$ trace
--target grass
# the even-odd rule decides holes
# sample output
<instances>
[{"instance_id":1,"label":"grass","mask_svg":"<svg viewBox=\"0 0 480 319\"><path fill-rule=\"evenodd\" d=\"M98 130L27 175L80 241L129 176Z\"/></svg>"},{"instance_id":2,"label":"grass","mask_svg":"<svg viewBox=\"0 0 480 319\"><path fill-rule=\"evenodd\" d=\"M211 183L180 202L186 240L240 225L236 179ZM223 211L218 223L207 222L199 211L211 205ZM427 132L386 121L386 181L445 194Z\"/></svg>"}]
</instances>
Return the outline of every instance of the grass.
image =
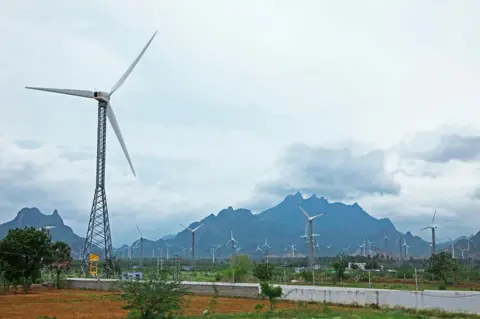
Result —
<instances>
[{"instance_id":1,"label":"grass","mask_svg":"<svg viewBox=\"0 0 480 319\"><path fill-rule=\"evenodd\" d=\"M214 319L233 318L231 319L262 318L296 318L300 319L305 318L331 318L346 319L350 318L373 319L386 319L429 318L439 318L472 319L480 318L478 315L458 313L447 313L434 310L424 311L420 311L401 309L383 309L347 307L310 304L310 309L307 308L291 310L284 310L269 312L255 312L232 314L222 314L195 316L191 316L177 317L182 319L209 318Z\"/></svg>"}]
</instances>

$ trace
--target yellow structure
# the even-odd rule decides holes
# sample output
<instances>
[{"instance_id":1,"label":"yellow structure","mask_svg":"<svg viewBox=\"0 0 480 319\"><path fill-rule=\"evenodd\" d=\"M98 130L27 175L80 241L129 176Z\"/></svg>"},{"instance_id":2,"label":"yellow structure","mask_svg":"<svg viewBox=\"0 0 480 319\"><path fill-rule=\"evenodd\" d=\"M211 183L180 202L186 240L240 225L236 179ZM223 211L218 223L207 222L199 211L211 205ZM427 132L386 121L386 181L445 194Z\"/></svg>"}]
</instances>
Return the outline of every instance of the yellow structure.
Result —
<instances>
[{"instance_id":1,"label":"yellow structure","mask_svg":"<svg viewBox=\"0 0 480 319\"><path fill-rule=\"evenodd\" d=\"M89 267L90 265L89 274L92 276L97 276L98 272L98 264L100 257L98 254L93 254L92 252L89 256Z\"/></svg>"}]
</instances>

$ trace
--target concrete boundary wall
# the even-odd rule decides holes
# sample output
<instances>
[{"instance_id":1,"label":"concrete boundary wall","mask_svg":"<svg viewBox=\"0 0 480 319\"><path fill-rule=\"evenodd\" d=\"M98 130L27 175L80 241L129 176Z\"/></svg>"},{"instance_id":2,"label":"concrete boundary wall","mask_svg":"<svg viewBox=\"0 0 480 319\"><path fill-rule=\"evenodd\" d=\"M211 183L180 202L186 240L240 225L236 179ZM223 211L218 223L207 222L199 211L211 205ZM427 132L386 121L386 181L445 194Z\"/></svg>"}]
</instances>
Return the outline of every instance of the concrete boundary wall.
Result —
<instances>
[{"instance_id":1,"label":"concrete boundary wall","mask_svg":"<svg viewBox=\"0 0 480 319\"><path fill-rule=\"evenodd\" d=\"M413 309L440 309L449 312L457 312L480 313L480 292L470 291L449 291L431 290L419 291L397 290L336 287L306 286L280 285L284 295L282 299L294 301L303 301L326 302L342 304L355 304L366 306L374 304L380 307L401 307Z\"/></svg>"},{"instance_id":2,"label":"concrete boundary wall","mask_svg":"<svg viewBox=\"0 0 480 319\"><path fill-rule=\"evenodd\" d=\"M260 291L260 287L258 284L238 283L217 283L213 284L212 282L197 282L183 281L182 286L188 289L191 293L199 295L215 295L214 285L217 289L219 296L228 297L253 298L258 298ZM102 279L80 278L67 278L67 288L74 289L100 290L103 291L119 291L121 288L121 281L116 279Z\"/></svg>"},{"instance_id":3,"label":"concrete boundary wall","mask_svg":"<svg viewBox=\"0 0 480 319\"><path fill-rule=\"evenodd\" d=\"M293 301L304 301L325 302L341 304L355 304L363 306L374 305L381 307L401 307L413 309L439 309L450 312L459 312L480 313L480 292L470 291L448 291L432 290L418 291L379 289L373 289L338 287L285 285L281 285L283 293L282 299ZM181 283L191 292L200 295L214 295L213 285L217 288L219 296L229 297L258 298L260 291L260 285L247 283L195 282L186 281ZM111 291L120 290L119 280L113 279L102 279L68 278L67 287L73 289L82 289Z\"/></svg>"}]
</instances>

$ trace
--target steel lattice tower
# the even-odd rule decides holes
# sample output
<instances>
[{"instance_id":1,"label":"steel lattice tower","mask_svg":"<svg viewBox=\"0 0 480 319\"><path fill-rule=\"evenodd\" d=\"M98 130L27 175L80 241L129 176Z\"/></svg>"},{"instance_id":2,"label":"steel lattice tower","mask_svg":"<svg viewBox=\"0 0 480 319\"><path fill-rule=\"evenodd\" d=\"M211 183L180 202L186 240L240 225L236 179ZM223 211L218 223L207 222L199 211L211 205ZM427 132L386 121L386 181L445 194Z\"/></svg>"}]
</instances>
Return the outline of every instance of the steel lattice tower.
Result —
<instances>
[{"instance_id":1,"label":"steel lattice tower","mask_svg":"<svg viewBox=\"0 0 480 319\"><path fill-rule=\"evenodd\" d=\"M95 247L103 250L104 259L108 263L113 257L110 225L109 221L108 208L105 189L105 175L106 153L106 141L107 117L106 112L108 104L104 101L99 101L98 106L97 141L96 181L95 189L88 227L83 250L82 259L82 266L88 269L89 262L89 255Z\"/></svg>"},{"instance_id":2,"label":"steel lattice tower","mask_svg":"<svg viewBox=\"0 0 480 319\"><path fill-rule=\"evenodd\" d=\"M89 269L90 253L95 249L103 250L103 257L106 266L107 276L114 272L112 245L107 202L105 188L106 141L106 127L108 118L112 128L115 133L134 176L136 176L135 171L112 106L110 102L112 96L123 84L135 67L145 52L155 36L157 32L155 32L143 49L126 71L109 92L69 89L65 89L34 87L25 87L29 89L81 97L98 100L98 106L97 149L96 175L96 182L94 195L84 247L82 253L82 267L85 274L87 274Z\"/></svg>"}]
</instances>

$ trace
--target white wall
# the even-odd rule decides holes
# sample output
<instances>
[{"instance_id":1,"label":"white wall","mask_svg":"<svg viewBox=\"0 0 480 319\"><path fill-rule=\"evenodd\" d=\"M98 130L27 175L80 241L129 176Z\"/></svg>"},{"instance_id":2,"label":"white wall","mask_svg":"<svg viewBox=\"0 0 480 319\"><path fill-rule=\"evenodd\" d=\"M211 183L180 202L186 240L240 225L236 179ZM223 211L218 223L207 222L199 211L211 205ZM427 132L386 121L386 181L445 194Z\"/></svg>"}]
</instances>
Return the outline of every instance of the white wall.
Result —
<instances>
[{"instance_id":1,"label":"white wall","mask_svg":"<svg viewBox=\"0 0 480 319\"><path fill-rule=\"evenodd\" d=\"M393 307L397 306L414 309L429 309L436 308L451 312L461 312L480 313L480 292L468 291L447 291L433 290L417 291L355 288L337 287L308 286L292 285L280 285L284 295L282 299L294 301L302 301L327 302L343 304L355 304L366 306L373 304L383 307ZM260 292L260 288L259 284L238 283L224 283L216 282L215 285L222 290L222 295L253 298ZM109 290L117 280L111 279L102 279L68 278L68 287L72 288L104 290ZM209 287L213 285L211 282L185 282L182 283L189 286L199 294L210 291ZM232 290L232 292L227 294L227 290Z\"/></svg>"},{"instance_id":2,"label":"white wall","mask_svg":"<svg viewBox=\"0 0 480 319\"><path fill-rule=\"evenodd\" d=\"M466 291L445 291L433 290L417 291L395 290L334 287L306 286L280 285L284 294L283 300L302 301L329 302L333 303L366 305L375 304L381 307L393 307L397 306L415 309L429 309L436 308L451 312L461 312L480 313L480 292Z\"/></svg>"}]
</instances>

